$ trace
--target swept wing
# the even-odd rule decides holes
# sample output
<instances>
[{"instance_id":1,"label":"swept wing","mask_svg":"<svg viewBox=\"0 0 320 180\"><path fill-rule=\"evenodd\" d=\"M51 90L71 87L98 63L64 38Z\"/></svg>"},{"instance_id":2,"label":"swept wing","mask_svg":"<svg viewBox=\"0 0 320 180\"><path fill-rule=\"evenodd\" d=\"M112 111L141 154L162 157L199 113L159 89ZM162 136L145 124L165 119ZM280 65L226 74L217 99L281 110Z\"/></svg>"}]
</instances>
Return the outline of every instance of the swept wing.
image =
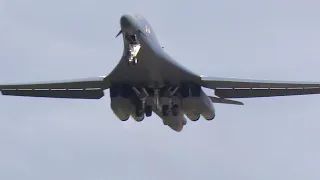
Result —
<instances>
[{"instance_id":1,"label":"swept wing","mask_svg":"<svg viewBox=\"0 0 320 180\"><path fill-rule=\"evenodd\" d=\"M261 80L245 79L229 78L213 77L209 77L201 76L201 86L215 90L215 95L222 98L246 98L261 97L284 96L299 95L316 94L320 94L320 82L310 82L288 81L277 81Z\"/></svg>"},{"instance_id":2,"label":"swept wing","mask_svg":"<svg viewBox=\"0 0 320 180\"><path fill-rule=\"evenodd\" d=\"M109 83L106 77L95 77L93 78L89 78L79 79L60 81L42 82L34 83L14 84L0 85L0 90L3 95L18 96L41 97L62 98L85 99L99 99L104 96L103 90L108 89L109 87Z\"/></svg>"}]
</instances>

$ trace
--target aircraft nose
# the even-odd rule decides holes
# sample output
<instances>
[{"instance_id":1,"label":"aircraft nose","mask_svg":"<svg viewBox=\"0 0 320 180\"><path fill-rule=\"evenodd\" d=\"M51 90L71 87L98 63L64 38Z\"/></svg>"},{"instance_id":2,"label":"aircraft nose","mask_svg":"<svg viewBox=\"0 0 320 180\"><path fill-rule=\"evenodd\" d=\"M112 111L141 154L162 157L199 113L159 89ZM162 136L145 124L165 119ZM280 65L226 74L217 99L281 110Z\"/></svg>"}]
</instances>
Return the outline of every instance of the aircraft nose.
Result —
<instances>
[{"instance_id":1,"label":"aircraft nose","mask_svg":"<svg viewBox=\"0 0 320 180\"><path fill-rule=\"evenodd\" d=\"M123 15L120 19L120 23L122 31L129 33L133 33L135 32L137 28L135 24L135 21L133 17L127 14Z\"/></svg>"},{"instance_id":2,"label":"aircraft nose","mask_svg":"<svg viewBox=\"0 0 320 180\"><path fill-rule=\"evenodd\" d=\"M120 19L120 24L123 29L127 29L130 28L131 24L130 21L130 17L127 16L129 15L123 15Z\"/></svg>"}]
</instances>

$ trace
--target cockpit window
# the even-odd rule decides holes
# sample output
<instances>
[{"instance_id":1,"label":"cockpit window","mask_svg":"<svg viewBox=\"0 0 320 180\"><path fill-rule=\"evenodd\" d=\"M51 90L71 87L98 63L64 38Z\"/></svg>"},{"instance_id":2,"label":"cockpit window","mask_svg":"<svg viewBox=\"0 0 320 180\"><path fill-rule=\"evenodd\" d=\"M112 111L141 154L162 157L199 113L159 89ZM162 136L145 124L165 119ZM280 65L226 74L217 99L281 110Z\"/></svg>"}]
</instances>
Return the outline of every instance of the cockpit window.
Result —
<instances>
[{"instance_id":1,"label":"cockpit window","mask_svg":"<svg viewBox=\"0 0 320 180\"><path fill-rule=\"evenodd\" d=\"M148 33L152 32L151 31L150 27L147 25L145 25L145 31Z\"/></svg>"}]
</instances>

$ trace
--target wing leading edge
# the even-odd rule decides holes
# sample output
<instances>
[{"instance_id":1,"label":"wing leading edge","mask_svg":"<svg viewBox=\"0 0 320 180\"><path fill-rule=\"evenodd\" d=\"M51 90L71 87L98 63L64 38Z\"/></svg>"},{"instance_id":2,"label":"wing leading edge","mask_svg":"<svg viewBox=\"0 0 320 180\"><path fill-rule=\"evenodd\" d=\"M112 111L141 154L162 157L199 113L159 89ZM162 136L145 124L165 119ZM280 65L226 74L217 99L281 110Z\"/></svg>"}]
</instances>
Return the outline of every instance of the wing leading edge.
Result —
<instances>
[{"instance_id":1,"label":"wing leading edge","mask_svg":"<svg viewBox=\"0 0 320 180\"><path fill-rule=\"evenodd\" d=\"M74 79L75 80L58 81L44 82L25 84L14 84L0 85L0 90L3 95L17 96L40 97L61 98L84 99L99 99L104 96L104 90L109 88L109 83L106 77L94 77L96 78Z\"/></svg>"},{"instance_id":2,"label":"wing leading edge","mask_svg":"<svg viewBox=\"0 0 320 180\"><path fill-rule=\"evenodd\" d=\"M215 90L215 95L221 98L245 98L262 97L285 96L299 95L316 94L320 94L320 82L308 82L286 81L275 81L261 80L241 79L231 78L209 77L202 77L201 82L203 87L209 88Z\"/></svg>"}]
</instances>

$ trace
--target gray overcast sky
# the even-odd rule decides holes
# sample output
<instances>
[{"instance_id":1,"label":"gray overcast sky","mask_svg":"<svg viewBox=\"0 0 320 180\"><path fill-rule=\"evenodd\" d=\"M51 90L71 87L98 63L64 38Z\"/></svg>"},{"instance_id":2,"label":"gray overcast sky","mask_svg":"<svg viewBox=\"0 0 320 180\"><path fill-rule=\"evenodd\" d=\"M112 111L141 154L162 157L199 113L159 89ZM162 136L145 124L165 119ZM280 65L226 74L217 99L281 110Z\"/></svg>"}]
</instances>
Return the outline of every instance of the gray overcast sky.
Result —
<instances>
[{"instance_id":1,"label":"gray overcast sky","mask_svg":"<svg viewBox=\"0 0 320 180\"><path fill-rule=\"evenodd\" d=\"M106 91L106 97L101 100L73 100L43 99L0 96L0 179L11 180L41 180L72 179L83 180L122 179L189 179L256 180L285 179L298 180L302 179L315 180L320 178L319 169L320 165L319 118L320 99L319 95L244 100L245 106L216 105L217 118L209 123L202 118L197 122L189 122L182 133L177 133L162 124L160 118L152 117L140 123L130 119L127 123L119 122L110 109L109 91ZM186 67L200 74L215 76L280 80L297 80L320 81L320 20L319 1L277 0L260 1L252 0L217 0L177 1L167 0L157 1L57 0L53 1L33 0L0 0L0 83L25 82L65 79L107 75L118 62L122 53L122 38L114 38L119 29L119 17L126 12L138 12L145 16L149 21L167 52ZM213 91L206 91L212 95Z\"/></svg>"}]
</instances>

